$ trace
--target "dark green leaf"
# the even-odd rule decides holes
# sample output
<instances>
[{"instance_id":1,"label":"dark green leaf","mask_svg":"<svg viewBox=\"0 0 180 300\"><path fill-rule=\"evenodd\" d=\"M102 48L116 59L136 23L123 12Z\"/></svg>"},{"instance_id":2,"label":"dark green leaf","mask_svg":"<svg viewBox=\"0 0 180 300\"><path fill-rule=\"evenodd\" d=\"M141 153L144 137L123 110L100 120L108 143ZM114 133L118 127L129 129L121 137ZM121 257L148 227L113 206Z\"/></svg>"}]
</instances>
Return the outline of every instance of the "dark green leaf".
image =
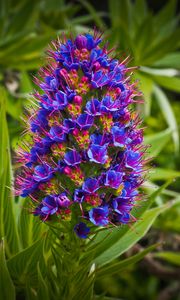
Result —
<instances>
[{"instance_id":1,"label":"dark green leaf","mask_svg":"<svg viewBox=\"0 0 180 300\"><path fill-rule=\"evenodd\" d=\"M118 228L114 230L112 230L112 235L116 234L116 240L112 243L111 244L111 239L107 239L109 240L108 247L104 248L104 252L95 259L95 261L99 267L100 266L105 265L125 252L142 238L147 232L159 214L166 210L169 207L165 205L164 206L151 209L145 212L142 216L142 220L140 220L133 225L131 229L130 229L123 235L120 234L121 238L118 238ZM102 247L103 249L103 244Z\"/></svg>"},{"instance_id":2,"label":"dark green leaf","mask_svg":"<svg viewBox=\"0 0 180 300\"><path fill-rule=\"evenodd\" d=\"M0 195L0 236L5 238L5 251L8 256L9 257L17 252L19 248L19 243L16 224L15 222L14 209L15 204L13 195L12 186L12 175L10 153L9 144L9 140L7 124L6 117L6 94L3 88L0 88L0 130L0 163L1 168L0 173L0 184L1 188Z\"/></svg>"},{"instance_id":3,"label":"dark green leaf","mask_svg":"<svg viewBox=\"0 0 180 300\"><path fill-rule=\"evenodd\" d=\"M114 275L112 274L123 272L121 271L125 270L131 265L136 263L140 260L147 254L153 250L157 247L157 244L155 244L142 251L135 255L131 257L120 261L112 264L107 265L96 270L96 275L98 279L102 277L109 276Z\"/></svg>"},{"instance_id":4,"label":"dark green leaf","mask_svg":"<svg viewBox=\"0 0 180 300\"><path fill-rule=\"evenodd\" d=\"M15 294L15 288L14 286L7 267L5 258L4 243L2 240L0 243L0 264L1 268L0 275L0 299L5 300L14 300L16 299Z\"/></svg>"}]
</instances>

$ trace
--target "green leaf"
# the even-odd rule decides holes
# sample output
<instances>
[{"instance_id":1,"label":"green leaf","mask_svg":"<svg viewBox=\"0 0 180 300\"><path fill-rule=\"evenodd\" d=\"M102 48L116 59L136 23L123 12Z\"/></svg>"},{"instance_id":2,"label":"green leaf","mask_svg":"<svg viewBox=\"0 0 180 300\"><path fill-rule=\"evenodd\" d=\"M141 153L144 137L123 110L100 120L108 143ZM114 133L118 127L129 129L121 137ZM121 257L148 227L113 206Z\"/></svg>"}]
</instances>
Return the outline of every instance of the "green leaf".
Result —
<instances>
[{"instance_id":1,"label":"green leaf","mask_svg":"<svg viewBox=\"0 0 180 300\"><path fill-rule=\"evenodd\" d=\"M151 146L148 150L151 155L153 156L157 156L161 151L170 139L172 132L172 130L171 129L167 129L156 134L146 135L144 141L145 139L145 144L150 144Z\"/></svg>"},{"instance_id":2,"label":"green leaf","mask_svg":"<svg viewBox=\"0 0 180 300\"><path fill-rule=\"evenodd\" d=\"M172 20L176 12L177 0L171 0L167 2L167 3L159 12L155 17L155 22L156 28L161 28L167 24L168 22Z\"/></svg>"},{"instance_id":3,"label":"green leaf","mask_svg":"<svg viewBox=\"0 0 180 300\"><path fill-rule=\"evenodd\" d=\"M180 33L180 29L175 29L172 34L167 35L161 40L157 42L153 45L152 46L147 48L148 50L144 52L144 56L142 58L141 64L149 66L170 52L176 50L179 44L179 40L178 37Z\"/></svg>"},{"instance_id":4,"label":"green leaf","mask_svg":"<svg viewBox=\"0 0 180 300\"><path fill-rule=\"evenodd\" d=\"M47 285L43 277L40 269L39 265L39 263L37 267L38 269L38 284L37 299L40 300L49 300L50 298L49 299L49 294L48 290Z\"/></svg>"},{"instance_id":5,"label":"green leaf","mask_svg":"<svg viewBox=\"0 0 180 300\"><path fill-rule=\"evenodd\" d=\"M166 69L162 68L160 69L147 67L141 66L140 69L141 72L146 73L152 75L163 76L167 77L171 77L175 76L179 74L179 71L174 68L175 69L171 68Z\"/></svg>"},{"instance_id":6,"label":"green leaf","mask_svg":"<svg viewBox=\"0 0 180 300\"><path fill-rule=\"evenodd\" d=\"M169 90L177 92L180 92L180 78L178 77L174 77L158 76L152 76L153 80L161 86Z\"/></svg>"},{"instance_id":7,"label":"green leaf","mask_svg":"<svg viewBox=\"0 0 180 300\"><path fill-rule=\"evenodd\" d=\"M161 251L163 252L158 252L154 254L154 257L157 257L162 259L173 264L177 266L180 266L180 253L177 253L169 251Z\"/></svg>"},{"instance_id":8,"label":"green leaf","mask_svg":"<svg viewBox=\"0 0 180 300\"><path fill-rule=\"evenodd\" d=\"M155 167L153 171L152 169L152 172L148 175L150 175L150 179L153 180L161 180L165 179L164 180L172 178L180 177L180 172L178 171L177 171L170 169L156 168Z\"/></svg>"},{"instance_id":9,"label":"green leaf","mask_svg":"<svg viewBox=\"0 0 180 300\"><path fill-rule=\"evenodd\" d=\"M171 53L163 57L154 63L154 66L161 67L167 67L176 68L180 68L180 52L175 52Z\"/></svg>"},{"instance_id":10,"label":"green leaf","mask_svg":"<svg viewBox=\"0 0 180 300\"><path fill-rule=\"evenodd\" d=\"M121 235L119 228L114 229L111 233L112 237L110 235L107 242L106 240L106 248L104 248L104 251L100 255L95 258L95 263L99 266L105 265L125 252L141 239L147 232L159 214L166 210L169 207L166 205L162 205L164 206L154 208L147 211L142 215L142 220L140 220L133 225L131 229L127 230L124 235ZM113 243L112 244L112 240L113 235L115 235L117 239L113 239ZM118 238L118 230L120 234L120 238ZM103 241L101 246L103 250Z\"/></svg>"},{"instance_id":11,"label":"green leaf","mask_svg":"<svg viewBox=\"0 0 180 300\"><path fill-rule=\"evenodd\" d=\"M16 299L15 294L15 288L14 286L7 267L5 257L4 244L2 240L0 243L0 264L1 268L0 277L0 299L5 300L14 300Z\"/></svg>"},{"instance_id":12,"label":"green leaf","mask_svg":"<svg viewBox=\"0 0 180 300\"><path fill-rule=\"evenodd\" d=\"M97 12L96 10L90 2L81 0L79 0L77 1L81 3L81 5L82 5L87 9L89 13L93 18L99 28L104 29L105 27L104 23L100 16Z\"/></svg>"},{"instance_id":13,"label":"green leaf","mask_svg":"<svg viewBox=\"0 0 180 300\"><path fill-rule=\"evenodd\" d=\"M35 217L34 215L30 214L29 209L31 209L30 204L31 199L30 201L28 198L23 199L21 198L19 199L20 203L21 207L22 207L19 215L18 224L18 229L21 242L21 243L24 249L25 248L31 245L36 241L40 239L44 231L45 232L46 232L48 228L40 219Z\"/></svg>"},{"instance_id":14,"label":"green leaf","mask_svg":"<svg viewBox=\"0 0 180 300\"><path fill-rule=\"evenodd\" d=\"M0 174L0 184L1 188L0 193L0 238L4 237L5 241L5 251L7 256L9 257L19 251L19 241L17 231L17 227L15 221L14 211L15 203L12 190L13 189L12 182L12 176L11 163L9 143L9 138L6 117L6 94L3 88L0 88L0 129L1 127L0 134L0 167L1 165Z\"/></svg>"},{"instance_id":15,"label":"green leaf","mask_svg":"<svg viewBox=\"0 0 180 300\"><path fill-rule=\"evenodd\" d=\"M166 95L159 87L155 85L154 88L154 94L157 101L161 109L163 115L172 132L172 135L175 147L175 152L178 153L179 151L179 141L178 126L175 115Z\"/></svg>"},{"instance_id":16,"label":"green leaf","mask_svg":"<svg viewBox=\"0 0 180 300\"><path fill-rule=\"evenodd\" d=\"M120 261L112 264L112 263L98 269L95 270L97 279L107 276L110 276L116 273L118 273L122 271L127 269L130 265L134 264L141 260L144 256L153 250L157 247L157 244L153 245L131 257Z\"/></svg>"},{"instance_id":17,"label":"green leaf","mask_svg":"<svg viewBox=\"0 0 180 300\"><path fill-rule=\"evenodd\" d=\"M22 31L22 27L23 29L23 30L29 26L29 25L33 26L34 25L32 21L33 16L36 3L36 1L32 0L31 1L27 0L21 5L21 6L19 10L15 12L13 16L11 16L9 23L7 27L6 34L7 36L11 36L16 33Z\"/></svg>"},{"instance_id":18,"label":"green leaf","mask_svg":"<svg viewBox=\"0 0 180 300\"><path fill-rule=\"evenodd\" d=\"M145 100L144 107L146 117L150 115L152 99L153 84L153 80L147 76L139 72L138 72L136 76L136 78L140 80L140 81L139 85L141 90L143 93Z\"/></svg>"},{"instance_id":19,"label":"green leaf","mask_svg":"<svg viewBox=\"0 0 180 300\"><path fill-rule=\"evenodd\" d=\"M43 245L44 239L35 242L34 244L20 252L11 258L7 261L7 266L10 274L13 279L17 284L26 285L27 282L31 282L32 285L37 285L37 277L38 279L37 270L37 264L41 262L43 258Z\"/></svg>"}]
</instances>

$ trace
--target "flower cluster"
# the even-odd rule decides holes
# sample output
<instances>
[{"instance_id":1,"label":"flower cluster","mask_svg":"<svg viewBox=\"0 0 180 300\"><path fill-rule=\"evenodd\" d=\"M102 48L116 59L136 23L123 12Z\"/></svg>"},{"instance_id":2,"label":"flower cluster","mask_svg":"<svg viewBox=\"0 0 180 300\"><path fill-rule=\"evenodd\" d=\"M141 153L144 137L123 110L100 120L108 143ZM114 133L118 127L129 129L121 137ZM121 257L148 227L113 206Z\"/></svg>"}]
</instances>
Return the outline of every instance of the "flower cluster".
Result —
<instances>
[{"instance_id":1,"label":"flower cluster","mask_svg":"<svg viewBox=\"0 0 180 300\"><path fill-rule=\"evenodd\" d=\"M53 43L53 49L49 50L50 62L47 67L42 68L36 81L42 92L33 93L37 104L31 108L27 122L29 136L19 150L19 161L23 164L21 173L17 178L17 193L23 197L30 197L33 205L32 211L34 215L39 216L42 220L58 222L62 220L73 222L74 230L79 237L85 238L97 227L125 224L133 220L131 213L132 208L141 197L137 189L142 184L144 171L144 155L145 149L142 144L143 138L143 131L139 126L140 121L132 109L132 104L138 101L139 93L136 88L137 82L131 83L131 76L126 75L133 70L126 66L128 59L120 61L113 57L113 50L108 50L106 45L99 47L102 43L100 34L94 31L94 35L86 34L69 39L65 37L61 40Z\"/></svg>"}]
</instances>

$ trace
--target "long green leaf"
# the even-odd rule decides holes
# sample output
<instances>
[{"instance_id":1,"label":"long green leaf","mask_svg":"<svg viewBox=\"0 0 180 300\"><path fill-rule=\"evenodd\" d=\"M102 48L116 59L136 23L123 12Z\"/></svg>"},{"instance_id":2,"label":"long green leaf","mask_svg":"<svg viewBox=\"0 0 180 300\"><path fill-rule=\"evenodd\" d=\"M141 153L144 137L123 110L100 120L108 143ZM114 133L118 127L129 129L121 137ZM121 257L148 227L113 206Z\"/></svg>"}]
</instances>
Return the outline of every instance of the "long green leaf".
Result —
<instances>
[{"instance_id":1,"label":"long green leaf","mask_svg":"<svg viewBox=\"0 0 180 300\"><path fill-rule=\"evenodd\" d=\"M160 107L166 121L172 131L172 135L175 147L175 152L178 153L179 151L179 141L178 126L175 115L166 95L158 86L154 86L154 94L157 101Z\"/></svg>"},{"instance_id":2,"label":"long green leaf","mask_svg":"<svg viewBox=\"0 0 180 300\"><path fill-rule=\"evenodd\" d=\"M152 98L153 86L153 80L144 74L143 74L140 72L138 72L136 76L136 78L140 80L140 81L139 85L141 90L143 93L145 101L144 105L145 115L148 116L150 115L151 109Z\"/></svg>"},{"instance_id":3,"label":"long green leaf","mask_svg":"<svg viewBox=\"0 0 180 300\"><path fill-rule=\"evenodd\" d=\"M21 210L19 215L18 224L18 229L21 242L22 245L24 249L25 248L32 245L33 243L41 238L43 232L47 231L48 227L40 220L31 214L30 215L29 208L30 210L29 203L29 199L24 199L20 198L19 200L21 204Z\"/></svg>"},{"instance_id":4,"label":"long green leaf","mask_svg":"<svg viewBox=\"0 0 180 300\"><path fill-rule=\"evenodd\" d=\"M168 54L160 59L154 63L154 66L161 67L169 67L179 69L180 67L180 52L175 52Z\"/></svg>"},{"instance_id":5,"label":"long green leaf","mask_svg":"<svg viewBox=\"0 0 180 300\"><path fill-rule=\"evenodd\" d=\"M153 134L145 136L145 142L146 144L150 144L151 146L148 151L149 151L152 156L154 156L158 155L170 139L172 132L172 130L171 129L167 129L158 133Z\"/></svg>"},{"instance_id":6,"label":"long green leaf","mask_svg":"<svg viewBox=\"0 0 180 300\"><path fill-rule=\"evenodd\" d=\"M168 251L161 251L163 252L158 252L154 254L154 256L160 258L177 266L180 266L180 253Z\"/></svg>"},{"instance_id":7,"label":"long green leaf","mask_svg":"<svg viewBox=\"0 0 180 300\"><path fill-rule=\"evenodd\" d=\"M109 276L114 275L112 274L118 273L124 270L131 265L136 263L141 260L144 256L153 250L157 247L157 244L155 244L142 251L135 255L131 256L131 257L120 261L113 264L106 265L98 269L96 269L96 276L98 279L102 277Z\"/></svg>"},{"instance_id":8,"label":"long green leaf","mask_svg":"<svg viewBox=\"0 0 180 300\"><path fill-rule=\"evenodd\" d=\"M166 210L169 206L165 205L164 206L151 209L147 211L142 215L142 219L135 223L135 225L130 229L119 239L117 234L117 238L112 245L111 240L110 238L108 247L105 248L103 253L97 257L96 256L95 263L99 266L101 266L106 264L110 262L125 252L141 239L147 232L159 214ZM113 236L113 231L112 234Z\"/></svg>"},{"instance_id":9,"label":"long green leaf","mask_svg":"<svg viewBox=\"0 0 180 300\"><path fill-rule=\"evenodd\" d=\"M177 92L180 92L180 79L179 77L175 77L159 76L153 76L154 81L157 83L161 86L169 90Z\"/></svg>"},{"instance_id":10,"label":"long green leaf","mask_svg":"<svg viewBox=\"0 0 180 300\"><path fill-rule=\"evenodd\" d=\"M180 177L180 172L175 170L169 169L158 168L154 168L150 174L150 179L153 180L164 180L172 178Z\"/></svg>"},{"instance_id":11,"label":"long green leaf","mask_svg":"<svg viewBox=\"0 0 180 300\"><path fill-rule=\"evenodd\" d=\"M2 240L0 243L0 269L1 267L0 276L0 299L5 300L14 300L16 299L15 294L15 289L6 264L5 255L4 244Z\"/></svg>"},{"instance_id":12,"label":"long green leaf","mask_svg":"<svg viewBox=\"0 0 180 300\"><path fill-rule=\"evenodd\" d=\"M41 239L29 247L20 252L7 261L7 266L10 274L14 281L18 284L24 285L24 286L28 283L26 282L31 282L33 286L33 284L37 285L37 281L38 277L37 272L37 265L38 263L42 263L43 255L43 245L44 239Z\"/></svg>"},{"instance_id":13,"label":"long green leaf","mask_svg":"<svg viewBox=\"0 0 180 300\"><path fill-rule=\"evenodd\" d=\"M5 241L5 251L7 256L9 257L18 252L19 248L19 241L17 232L17 228L15 220L14 211L14 207L15 205L12 188L12 179L11 160L10 155L9 140L7 124L6 117L6 95L4 89L0 87L0 146L1 144L0 151L0 167L1 165L0 174L0 188L1 186L0 193L0 238L4 237Z\"/></svg>"},{"instance_id":14,"label":"long green leaf","mask_svg":"<svg viewBox=\"0 0 180 300\"><path fill-rule=\"evenodd\" d=\"M49 294L48 290L47 285L43 277L40 269L39 264L38 265L38 284L37 299L40 300L47 300L51 299L49 298Z\"/></svg>"}]
</instances>

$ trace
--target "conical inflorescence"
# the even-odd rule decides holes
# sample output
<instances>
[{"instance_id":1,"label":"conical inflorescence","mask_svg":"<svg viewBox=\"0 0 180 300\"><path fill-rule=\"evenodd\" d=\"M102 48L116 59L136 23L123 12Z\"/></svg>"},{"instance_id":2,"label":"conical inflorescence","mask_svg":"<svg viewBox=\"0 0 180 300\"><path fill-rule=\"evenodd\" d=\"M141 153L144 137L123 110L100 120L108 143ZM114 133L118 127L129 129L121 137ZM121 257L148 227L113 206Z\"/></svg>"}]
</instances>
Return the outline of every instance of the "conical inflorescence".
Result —
<instances>
[{"instance_id":1,"label":"conical inflorescence","mask_svg":"<svg viewBox=\"0 0 180 300\"><path fill-rule=\"evenodd\" d=\"M140 94L137 90L137 82L132 82L131 69L126 66L128 59L120 60L114 58L113 51L107 49L107 45L102 42L100 34L95 31L93 35L89 34L79 35L75 38L68 39L65 37L53 43L53 47L49 51L49 60L48 65L40 70L38 79L35 80L41 91L35 92L34 97L36 104L29 111L29 117L27 121L28 131L28 136L19 150L19 160L23 165L20 173L17 177L16 183L18 192L23 198L28 196L32 206L32 213L44 221L60 222L64 221L71 222L76 233L80 238L85 238L98 227L124 224L134 221L131 211L141 197L138 190L143 181L145 160L144 156L145 148L142 143L143 139L143 131L139 126L139 118L132 108L134 102L138 101Z\"/></svg>"}]
</instances>

